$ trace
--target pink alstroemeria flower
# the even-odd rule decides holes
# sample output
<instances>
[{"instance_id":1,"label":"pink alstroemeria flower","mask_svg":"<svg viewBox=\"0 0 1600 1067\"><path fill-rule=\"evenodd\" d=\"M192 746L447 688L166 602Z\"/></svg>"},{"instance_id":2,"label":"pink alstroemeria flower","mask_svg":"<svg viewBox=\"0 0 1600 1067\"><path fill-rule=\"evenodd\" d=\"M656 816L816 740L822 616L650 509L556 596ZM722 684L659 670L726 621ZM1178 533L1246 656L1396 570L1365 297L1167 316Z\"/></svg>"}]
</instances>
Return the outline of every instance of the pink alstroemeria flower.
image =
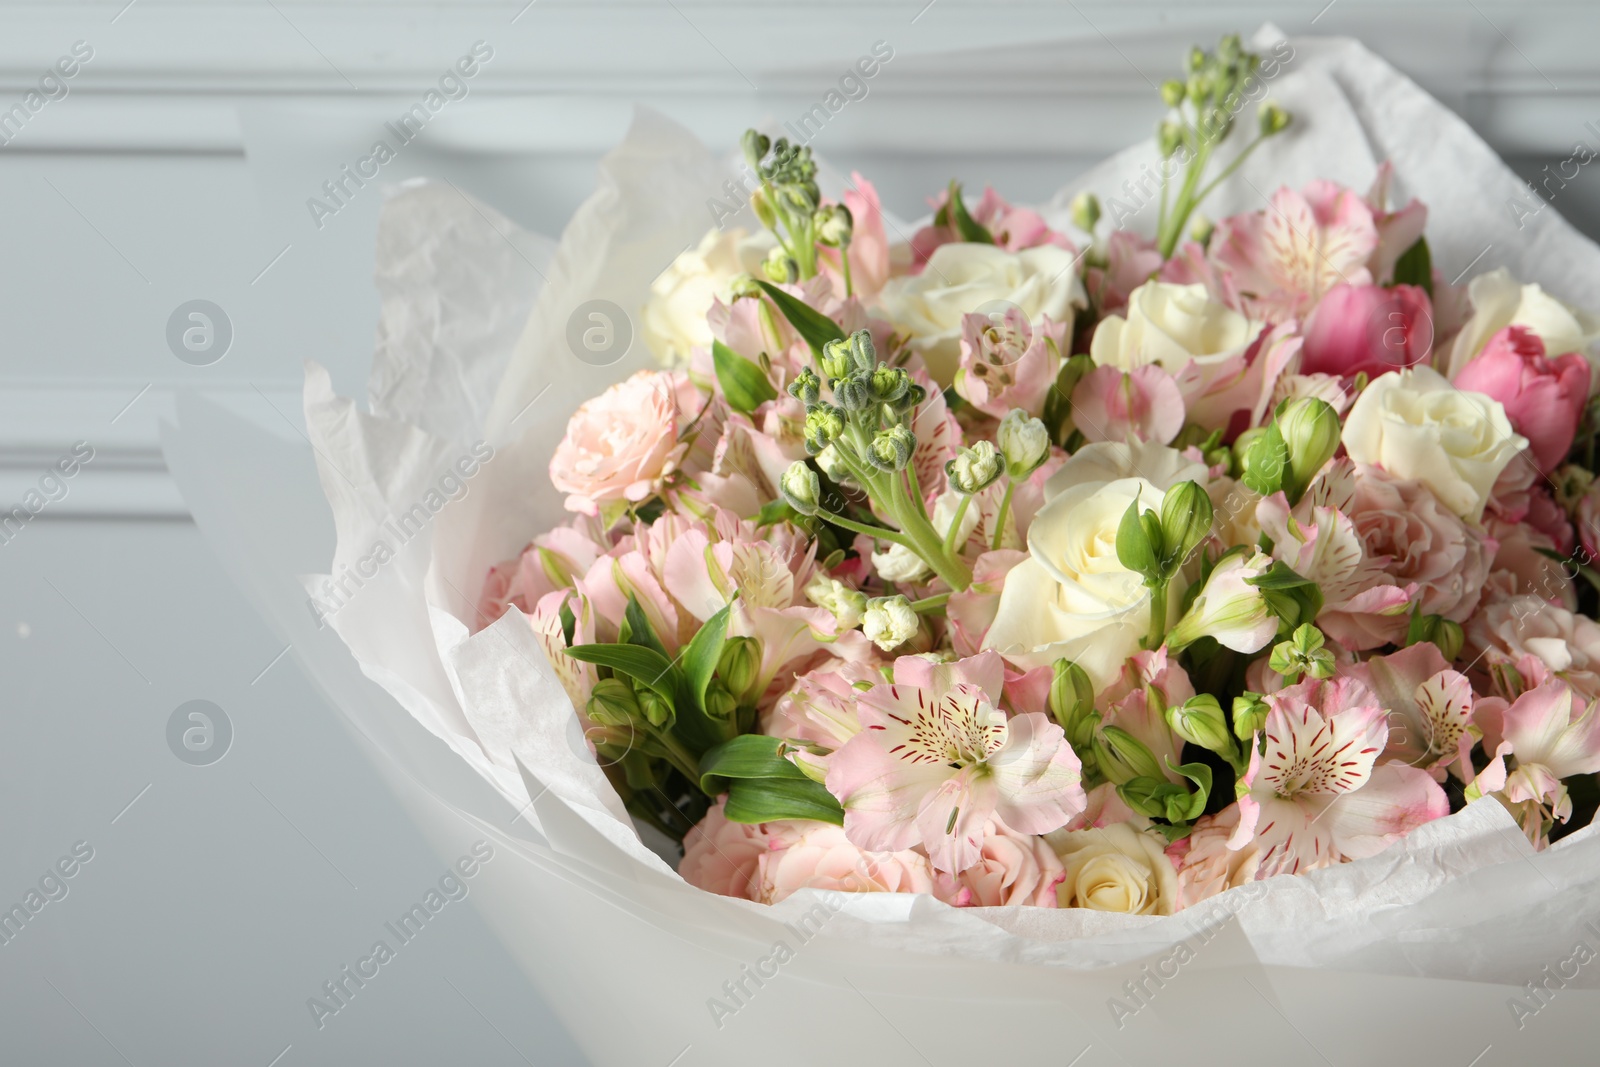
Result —
<instances>
[{"instance_id":1,"label":"pink alstroemeria flower","mask_svg":"<svg viewBox=\"0 0 1600 1067\"><path fill-rule=\"evenodd\" d=\"M1000 319L980 313L964 315L959 363L953 384L957 392L978 409L999 419L1014 407L1038 416L1055 381L1058 359L1048 342L1057 329L1045 316L1041 328L1036 331L1021 308L1011 306Z\"/></svg>"},{"instance_id":2,"label":"pink alstroemeria flower","mask_svg":"<svg viewBox=\"0 0 1600 1067\"><path fill-rule=\"evenodd\" d=\"M1343 677L1329 680L1309 680L1273 693L1265 726L1265 750L1252 742L1250 764L1240 783L1250 790L1239 798L1240 822L1228 846L1238 851L1253 844L1262 850L1258 877L1298 872L1373 855L1421 824L1449 814L1448 797L1427 772L1402 763L1374 764L1388 743L1386 714L1374 692L1358 679Z\"/></svg>"},{"instance_id":3,"label":"pink alstroemeria flower","mask_svg":"<svg viewBox=\"0 0 1600 1067\"><path fill-rule=\"evenodd\" d=\"M981 861L986 824L994 817L1019 834L1042 834L1061 827L1086 806L1079 763L1060 727L1041 712L1022 713L1009 719L996 705L1004 680L1003 660L992 651L952 664L936 664L919 657L902 657L894 663L895 682L877 685L859 695L858 714L864 730L844 744L830 759L825 784L845 808L845 834L856 846L873 851L897 851L921 844L937 871L957 874Z\"/></svg>"},{"instance_id":4,"label":"pink alstroemeria flower","mask_svg":"<svg viewBox=\"0 0 1600 1067\"><path fill-rule=\"evenodd\" d=\"M1211 259L1230 274L1250 318L1272 322L1303 317L1327 291L1340 283L1360 287L1373 281L1367 264L1380 242L1372 208L1355 192L1331 182L1320 180L1309 183L1302 192L1280 187L1272 196L1268 210L1233 216L1219 221L1209 247Z\"/></svg>"},{"instance_id":5,"label":"pink alstroemeria flower","mask_svg":"<svg viewBox=\"0 0 1600 1067\"><path fill-rule=\"evenodd\" d=\"M1600 704L1586 705L1565 682L1553 677L1519 695L1510 705L1500 698L1485 698L1476 710L1485 735L1485 746L1495 757L1479 778L1481 790L1501 789L1509 803L1544 807L1556 821L1566 822L1572 814L1572 803L1563 779L1600 771ZM1509 753L1516 760L1512 769L1506 772L1505 756Z\"/></svg>"},{"instance_id":6,"label":"pink alstroemeria flower","mask_svg":"<svg viewBox=\"0 0 1600 1067\"><path fill-rule=\"evenodd\" d=\"M1130 437L1169 445L1183 427L1185 412L1184 396L1174 378L1158 364L1147 364L1126 372L1115 366L1096 367L1079 382L1071 397L1074 424L1089 442L1126 442Z\"/></svg>"}]
</instances>

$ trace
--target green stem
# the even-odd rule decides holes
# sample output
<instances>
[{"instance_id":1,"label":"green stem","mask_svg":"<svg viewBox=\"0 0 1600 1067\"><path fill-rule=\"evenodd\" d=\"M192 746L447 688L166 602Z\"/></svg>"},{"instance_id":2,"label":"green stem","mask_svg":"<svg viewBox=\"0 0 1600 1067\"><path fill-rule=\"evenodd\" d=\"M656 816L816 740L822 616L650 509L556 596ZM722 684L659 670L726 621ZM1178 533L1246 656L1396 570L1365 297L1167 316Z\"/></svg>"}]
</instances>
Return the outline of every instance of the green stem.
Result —
<instances>
[{"instance_id":1,"label":"green stem","mask_svg":"<svg viewBox=\"0 0 1600 1067\"><path fill-rule=\"evenodd\" d=\"M840 246L841 271L846 290L845 295L847 299L853 295L853 289L850 262L848 252L848 243Z\"/></svg>"},{"instance_id":2,"label":"green stem","mask_svg":"<svg viewBox=\"0 0 1600 1067\"><path fill-rule=\"evenodd\" d=\"M1260 135L1241 151L1239 155L1210 182L1205 185L1195 196L1194 203L1196 207L1224 180L1236 171L1237 169L1256 148L1267 139L1267 135Z\"/></svg>"},{"instance_id":3,"label":"green stem","mask_svg":"<svg viewBox=\"0 0 1600 1067\"><path fill-rule=\"evenodd\" d=\"M943 549L948 554L956 554L956 543L963 520L971 502L971 496L963 495L958 505L950 527L943 538Z\"/></svg>"},{"instance_id":4,"label":"green stem","mask_svg":"<svg viewBox=\"0 0 1600 1067\"><path fill-rule=\"evenodd\" d=\"M914 508L908 497L905 480L897 476L891 479L891 509L902 530L911 543L911 547L954 591L963 591L970 585L971 575L964 562L946 553L943 544L943 537L931 524L920 506Z\"/></svg>"},{"instance_id":5,"label":"green stem","mask_svg":"<svg viewBox=\"0 0 1600 1067\"><path fill-rule=\"evenodd\" d=\"M990 546L991 550L999 550L1008 519L1015 487L1015 481L1008 478L1007 485L999 508Z\"/></svg>"},{"instance_id":6,"label":"green stem","mask_svg":"<svg viewBox=\"0 0 1600 1067\"><path fill-rule=\"evenodd\" d=\"M1144 646L1148 649L1155 649L1160 647L1166 636L1166 624L1168 583L1164 581L1152 588L1150 606L1150 629Z\"/></svg>"},{"instance_id":7,"label":"green stem","mask_svg":"<svg viewBox=\"0 0 1600 1067\"><path fill-rule=\"evenodd\" d=\"M946 592L920 599L911 603L911 608L918 613L925 613L934 611L944 606L953 594Z\"/></svg>"},{"instance_id":8,"label":"green stem","mask_svg":"<svg viewBox=\"0 0 1600 1067\"><path fill-rule=\"evenodd\" d=\"M1215 140L1206 140L1190 164L1165 231L1159 235L1159 249L1163 257L1170 257L1195 206L1195 191L1200 182L1215 144Z\"/></svg>"},{"instance_id":9,"label":"green stem","mask_svg":"<svg viewBox=\"0 0 1600 1067\"><path fill-rule=\"evenodd\" d=\"M858 522L819 508L817 515L829 522L849 530L877 539L900 545L909 549L916 550L904 535L886 528Z\"/></svg>"},{"instance_id":10,"label":"green stem","mask_svg":"<svg viewBox=\"0 0 1600 1067\"><path fill-rule=\"evenodd\" d=\"M662 731L652 731L650 735L652 740L661 746L669 761L692 782L698 782L698 761L669 733Z\"/></svg>"}]
</instances>

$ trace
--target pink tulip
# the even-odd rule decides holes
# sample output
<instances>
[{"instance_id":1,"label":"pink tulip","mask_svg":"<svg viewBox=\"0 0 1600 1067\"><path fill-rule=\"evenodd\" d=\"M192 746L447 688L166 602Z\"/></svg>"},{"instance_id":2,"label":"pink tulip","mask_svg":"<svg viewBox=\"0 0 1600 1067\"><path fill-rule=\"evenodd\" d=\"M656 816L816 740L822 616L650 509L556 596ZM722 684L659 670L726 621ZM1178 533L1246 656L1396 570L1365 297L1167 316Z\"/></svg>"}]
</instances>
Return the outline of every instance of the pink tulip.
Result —
<instances>
[{"instance_id":1,"label":"pink tulip","mask_svg":"<svg viewBox=\"0 0 1600 1067\"><path fill-rule=\"evenodd\" d=\"M1454 384L1460 389L1483 393L1502 403L1513 427L1529 440L1530 448L1542 471L1547 472L1558 466L1569 452L1589 394L1591 369L1586 358L1576 351L1548 359L1542 339L1528 327L1511 325L1492 336L1481 352L1456 375Z\"/></svg>"},{"instance_id":2,"label":"pink tulip","mask_svg":"<svg viewBox=\"0 0 1600 1067\"><path fill-rule=\"evenodd\" d=\"M1426 292L1417 286L1403 285L1391 287L1335 285L1316 306L1305 329L1301 373L1323 373L1350 378L1363 371L1370 377L1427 361L1434 339L1431 305Z\"/></svg>"}]
</instances>

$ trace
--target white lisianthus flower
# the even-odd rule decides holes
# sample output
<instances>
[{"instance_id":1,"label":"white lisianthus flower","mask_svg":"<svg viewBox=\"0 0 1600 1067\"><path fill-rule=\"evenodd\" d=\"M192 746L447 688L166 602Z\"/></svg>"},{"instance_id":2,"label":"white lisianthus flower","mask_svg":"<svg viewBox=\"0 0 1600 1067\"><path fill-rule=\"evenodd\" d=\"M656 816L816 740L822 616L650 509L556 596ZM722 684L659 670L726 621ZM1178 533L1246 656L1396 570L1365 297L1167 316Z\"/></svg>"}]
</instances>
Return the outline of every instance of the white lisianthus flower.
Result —
<instances>
[{"instance_id":1,"label":"white lisianthus flower","mask_svg":"<svg viewBox=\"0 0 1600 1067\"><path fill-rule=\"evenodd\" d=\"M1272 567L1273 559L1258 549L1252 552L1235 554L1221 561L1212 572L1186 615L1168 635L1169 648L1179 648L1207 635L1226 647L1241 653L1254 653L1267 645L1277 633L1278 620L1268 605L1261 590L1247 583L1247 579L1258 578Z\"/></svg>"},{"instance_id":2,"label":"white lisianthus flower","mask_svg":"<svg viewBox=\"0 0 1600 1067\"><path fill-rule=\"evenodd\" d=\"M1501 403L1485 395L1456 389L1446 378L1430 368L1421 366L1379 376L1359 395L1345 423L1342 439L1350 458L1358 464L1378 465L1394 477L1422 482L1454 513L1474 523L1480 520L1486 502L1499 475L1528 442L1513 430Z\"/></svg>"},{"instance_id":3,"label":"white lisianthus flower","mask_svg":"<svg viewBox=\"0 0 1600 1067\"><path fill-rule=\"evenodd\" d=\"M1172 915L1180 898L1177 875L1171 860L1165 855L1165 839L1124 822L1076 831L1058 831L1045 836L1063 862L1066 876L1057 889L1059 906L1141 915Z\"/></svg>"},{"instance_id":4,"label":"white lisianthus flower","mask_svg":"<svg viewBox=\"0 0 1600 1067\"><path fill-rule=\"evenodd\" d=\"M1510 324L1529 327L1544 342L1546 354L1551 357L1575 351L1586 354L1590 343L1600 336L1600 318L1569 306L1548 294L1538 284L1520 284L1503 267L1474 278L1467 289L1474 312L1458 333L1449 355L1447 373L1452 380L1483 348L1489 338Z\"/></svg>"},{"instance_id":5,"label":"white lisianthus flower","mask_svg":"<svg viewBox=\"0 0 1600 1067\"><path fill-rule=\"evenodd\" d=\"M682 252L651 285L650 296L641 312L641 333L657 360L668 367L687 364L692 348L711 346L713 338L706 316L716 299L729 300L731 282L741 274L756 274L769 249L775 246L775 239L766 231L750 234L738 227L726 231L710 230L695 248Z\"/></svg>"},{"instance_id":6,"label":"white lisianthus flower","mask_svg":"<svg viewBox=\"0 0 1600 1067\"><path fill-rule=\"evenodd\" d=\"M886 653L909 641L919 630L919 620L907 597L898 594L890 597L878 598L869 602L863 617L862 625L864 635Z\"/></svg>"},{"instance_id":7,"label":"white lisianthus flower","mask_svg":"<svg viewBox=\"0 0 1600 1067\"><path fill-rule=\"evenodd\" d=\"M935 249L922 273L889 280L880 297L882 307L897 330L909 335L911 347L922 356L929 372L941 386L950 386L959 362L963 317L997 301L1016 305L1035 324L1045 315L1070 335L1075 309L1085 307L1088 300L1072 253L1051 244L1014 252L982 243L950 243Z\"/></svg>"}]
</instances>

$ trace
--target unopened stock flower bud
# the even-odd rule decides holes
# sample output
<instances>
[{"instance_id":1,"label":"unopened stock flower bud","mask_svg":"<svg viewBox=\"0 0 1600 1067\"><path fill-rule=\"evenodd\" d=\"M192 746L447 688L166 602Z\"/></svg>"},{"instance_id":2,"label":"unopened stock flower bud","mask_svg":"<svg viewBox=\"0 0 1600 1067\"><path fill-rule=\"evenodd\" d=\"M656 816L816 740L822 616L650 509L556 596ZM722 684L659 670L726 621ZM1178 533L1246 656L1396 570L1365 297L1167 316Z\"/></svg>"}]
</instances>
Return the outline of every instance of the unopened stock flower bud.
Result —
<instances>
[{"instance_id":1,"label":"unopened stock flower bud","mask_svg":"<svg viewBox=\"0 0 1600 1067\"><path fill-rule=\"evenodd\" d=\"M877 598L869 601L863 617L862 626L864 635L882 650L888 652L902 645L917 633L920 627L920 621L909 600L903 595L897 594L889 597Z\"/></svg>"},{"instance_id":2,"label":"unopened stock flower bud","mask_svg":"<svg viewBox=\"0 0 1600 1067\"><path fill-rule=\"evenodd\" d=\"M780 479L779 490L784 500L798 513L805 516L815 515L819 509L820 491L820 481L815 471L803 461L796 461L789 466Z\"/></svg>"},{"instance_id":3,"label":"unopened stock flower bud","mask_svg":"<svg viewBox=\"0 0 1600 1067\"><path fill-rule=\"evenodd\" d=\"M1029 416L1023 409L1015 408L1009 411L999 424L996 436L999 447L1004 456L1008 476L1014 480L1025 478L1045 462L1050 454L1050 439L1048 430L1042 420Z\"/></svg>"},{"instance_id":4,"label":"unopened stock flower bud","mask_svg":"<svg viewBox=\"0 0 1600 1067\"><path fill-rule=\"evenodd\" d=\"M1001 455L991 442L980 440L970 447L960 449L955 457L946 464L946 475L951 487L965 495L976 494L994 482L1002 472Z\"/></svg>"}]
</instances>

